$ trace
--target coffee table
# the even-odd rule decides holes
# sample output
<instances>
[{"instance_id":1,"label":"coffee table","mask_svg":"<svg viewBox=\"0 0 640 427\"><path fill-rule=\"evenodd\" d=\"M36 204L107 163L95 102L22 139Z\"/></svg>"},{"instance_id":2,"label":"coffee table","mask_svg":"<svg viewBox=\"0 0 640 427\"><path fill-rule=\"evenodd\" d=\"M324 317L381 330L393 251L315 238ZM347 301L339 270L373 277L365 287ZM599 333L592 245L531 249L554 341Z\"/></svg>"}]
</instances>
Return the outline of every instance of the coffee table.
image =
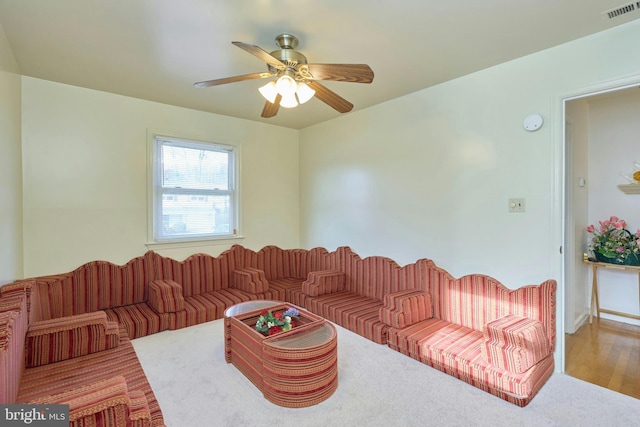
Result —
<instances>
[{"instance_id":1,"label":"coffee table","mask_svg":"<svg viewBox=\"0 0 640 427\"><path fill-rule=\"evenodd\" d=\"M337 331L333 325L322 318L290 304L274 301L252 301L239 306L230 307L225 313L225 359L243 373L263 394L266 399L280 406L296 408L314 405L325 400L335 392L338 383L337 366ZM267 336L255 330L255 325L262 310L283 311L291 307L298 309L300 316L291 330Z\"/></svg>"}]
</instances>

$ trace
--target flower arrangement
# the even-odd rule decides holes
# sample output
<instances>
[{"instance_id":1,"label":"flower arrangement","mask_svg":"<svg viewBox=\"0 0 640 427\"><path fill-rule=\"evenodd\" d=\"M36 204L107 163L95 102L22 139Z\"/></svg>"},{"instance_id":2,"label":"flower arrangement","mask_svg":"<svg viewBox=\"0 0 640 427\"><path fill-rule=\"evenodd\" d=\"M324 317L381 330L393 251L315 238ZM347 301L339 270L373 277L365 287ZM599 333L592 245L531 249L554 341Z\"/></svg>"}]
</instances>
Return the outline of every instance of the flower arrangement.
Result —
<instances>
[{"instance_id":1,"label":"flower arrangement","mask_svg":"<svg viewBox=\"0 0 640 427\"><path fill-rule=\"evenodd\" d=\"M260 315L256 323L255 329L259 332L265 335L273 335L280 332L288 331L294 327L294 319L298 319L299 311L294 308L289 308L284 311L278 311L274 313L270 310L263 310Z\"/></svg>"},{"instance_id":2,"label":"flower arrangement","mask_svg":"<svg viewBox=\"0 0 640 427\"><path fill-rule=\"evenodd\" d=\"M627 225L626 221L622 220L612 215L608 220L600 221L598 229L593 225L589 225L586 230L593 235L588 247L594 254L598 260L617 264L632 265L640 265L640 228L634 235L626 229Z\"/></svg>"}]
</instances>

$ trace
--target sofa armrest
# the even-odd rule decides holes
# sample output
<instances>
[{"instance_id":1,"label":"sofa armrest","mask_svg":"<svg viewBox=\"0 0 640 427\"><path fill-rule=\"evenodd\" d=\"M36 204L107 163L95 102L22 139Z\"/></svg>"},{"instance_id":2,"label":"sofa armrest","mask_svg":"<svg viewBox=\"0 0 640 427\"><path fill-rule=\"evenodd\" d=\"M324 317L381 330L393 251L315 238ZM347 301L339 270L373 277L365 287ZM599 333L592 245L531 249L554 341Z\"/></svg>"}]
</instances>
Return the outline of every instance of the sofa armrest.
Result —
<instances>
[{"instance_id":1,"label":"sofa armrest","mask_svg":"<svg viewBox=\"0 0 640 427\"><path fill-rule=\"evenodd\" d=\"M180 311L184 309L184 299L182 291L182 286L173 280L153 280L149 286L149 292L148 305L158 313L171 313Z\"/></svg>"},{"instance_id":2,"label":"sofa armrest","mask_svg":"<svg viewBox=\"0 0 640 427\"><path fill-rule=\"evenodd\" d=\"M488 323L483 328L484 341L481 350L485 361L506 370L517 373L523 373L540 361L552 353L548 337L546 336L545 329L541 322L533 319L514 315L508 315Z\"/></svg>"},{"instance_id":3,"label":"sofa armrest","mask_svg":"<svg viewBox=\"0 0 640 427\"><path fill-rule=\"evenodd\" d=\"M302 285L302 292L307 295L313 297L336 292L345 291L345 276L344 272L337 270L323 270L321 271L315 271L309 273L306 281Z\"/></svg>"},{"instance_id":4,"label":"sofa armrest","mask_svg":"<svg viewBox=\"0 0 640 427\"><path fill-rule=\"evenodd\" d=\"M128 392L127 384L123 376L116 376L50 396L31 401L30 404L64 404L69 405L69 426L107 425L116 427L135 426L148 426L152 422L147 402L142 402L141 398L145 398L142 392Z\"/></svg>"},{"instance_id":5,"label":"sofa armrest","mask_svg":"<svg viewBox=\"0 0 640 427\"><path fill-rule=\"evenodd\" d=\"M383 305L380 309L379 314L380 321L394 328L401 329L424 320L429 319L433 317L432 299L430 294L421 290L406 290L385 295L383 301Z\"/></svg>"},{"instance_id":6,"label":"sofa armrest","mask_svg":"<svg viewBox=\"0 0 640 427\"><path fill-rule=\"evenodd\" d=\"M26 336L26 367L34 367L86 355L115 347L119 344L120 339L118 323L113 321L108 321L105 311L99 311L84 314L52 319L44 321L34 322L29 326Z\"/></svg>"},{"instance_id":7,"label":"sofa armrest","mask_svg":"<svg viewBox=\"0 0 640 427\"><path fill-rule=\"evenodd\" d=\"M266 278L264 271L259 269L248 267L234 270L233 275L232 286L239 290L253 294L263 293L269 290L269 283Z\"/></svg>"}]
</instances>

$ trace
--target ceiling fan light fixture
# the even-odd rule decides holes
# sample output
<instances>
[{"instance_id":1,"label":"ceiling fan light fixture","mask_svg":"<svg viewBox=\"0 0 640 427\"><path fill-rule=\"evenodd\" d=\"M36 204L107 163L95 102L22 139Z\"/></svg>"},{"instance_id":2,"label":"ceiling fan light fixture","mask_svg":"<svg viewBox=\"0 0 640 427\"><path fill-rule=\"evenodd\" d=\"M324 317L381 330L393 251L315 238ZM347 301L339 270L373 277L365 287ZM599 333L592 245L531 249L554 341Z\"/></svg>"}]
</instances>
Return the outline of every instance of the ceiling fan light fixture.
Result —
<instances>
[{"instance_id":1,"label":"ceiling fan light fixture","mask_svg":"<svg viewBox=\"0 0 640 427\"><path fill-rule=\"evenodd\" d=\"M280 106L286 108L294 108L298 106L298 102L296 99L295 92L291 93L290 93L283 95L282 94L282 98L280 102Z\"/></svg>"},{"instance_id":2,"label":"ceiling fan light fixture","mask_svg":"<svg viewBox=\"0 0 640 427\"><path fill-rule=\"evenodd\" d=\"M278 91L276 87L276 82L274 81L270 81L270 82L266 84L258 89L259 91L265 99L272 103L274 103L275 102Z\"/></svg>"},{"instance_id":3,"label":"ceiling fan light fixture","mask_svg":"<svg viewBox=\"0 0 640 427\"><path fill-rule=\"evenodd\" d=\"M297 87L295 79L292 76L293 72L287 70L284 75L283 75L277 80L275 84L278 92L284 97L290 95L295 95Z\"/></svg>"},{"instance_id":4,"label":"ceiling fan light fixture","mask_svg":"<svg viewBox=\"0 0 640 427\"><path fill-rule=\"evenodd\" d=\"M302 82L298 82L297 85L297 89L296 93L300 104L304 104L305 103L312 98L315 94L315 90L309 87L306 83Z\"/></svg>"}]
</instances>

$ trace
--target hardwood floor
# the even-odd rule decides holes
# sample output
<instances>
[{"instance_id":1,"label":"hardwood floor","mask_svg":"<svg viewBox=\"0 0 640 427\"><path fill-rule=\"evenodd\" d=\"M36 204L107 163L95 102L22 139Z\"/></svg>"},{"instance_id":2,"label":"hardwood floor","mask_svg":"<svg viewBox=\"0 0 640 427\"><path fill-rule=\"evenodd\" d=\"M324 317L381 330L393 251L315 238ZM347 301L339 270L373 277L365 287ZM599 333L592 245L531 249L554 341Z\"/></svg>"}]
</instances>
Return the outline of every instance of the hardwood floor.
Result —
<instances>
[{"instance_id":1,"label":"hardwood floor","mask_svg":"<svg viewBox=\"0 0 640 427\"><path fill-rule=\"evenodd\" d=\"M575 334L567 334L565 338L566 355L565 362L566 373L576 378L640 399L640 326L631 325L614 321L594 318L592 324L586 323Z\"/></svg>"}]
</instances>

